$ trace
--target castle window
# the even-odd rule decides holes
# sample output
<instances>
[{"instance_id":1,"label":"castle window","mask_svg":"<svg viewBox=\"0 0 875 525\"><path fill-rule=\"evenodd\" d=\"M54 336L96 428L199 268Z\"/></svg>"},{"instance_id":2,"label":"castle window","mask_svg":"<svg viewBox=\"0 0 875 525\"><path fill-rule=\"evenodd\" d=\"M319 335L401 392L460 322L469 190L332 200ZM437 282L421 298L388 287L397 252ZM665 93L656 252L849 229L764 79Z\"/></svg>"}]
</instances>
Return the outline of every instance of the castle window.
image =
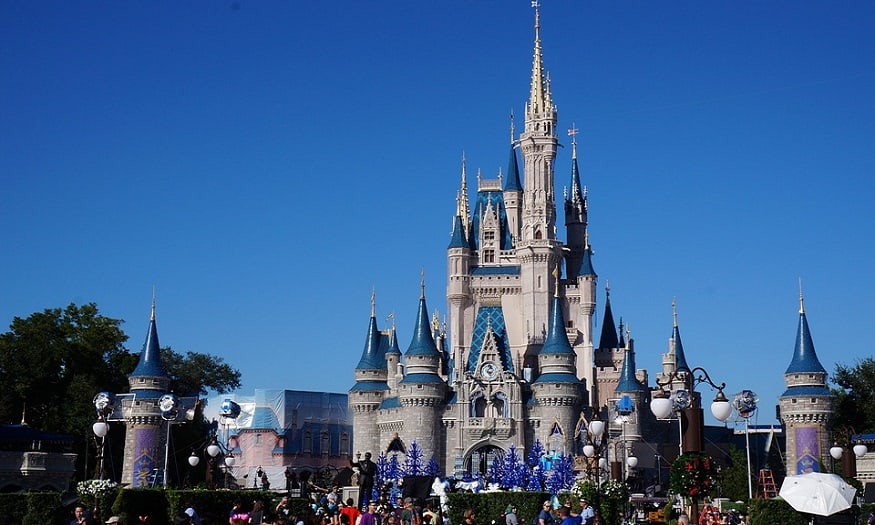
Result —
<instances>
[{"instance_id":1,"label":"castle window","mask_svg":"<svg viewBox=\"0 0 875 525\"><path fill-rule=\"evenodd\" d=\"M262 435L261 433L257 433L256 435L255 433L255 437L254 441L255 445L261 445L262 443Z\"/></svg>"},{"instance_id":2,"label":"castle window","mask_svg":"<svg viewBox=\"0 0 875 525\"><path fill-rule=\"evenodd\" d=\"M320 438L320 453L324 456L328 455L330 451L330 442L329 435L328 431L322 431Z\"/></svg>"},{"instance_id":3,"label":"castle window","mask_svg":"<svg viewBox=\"0 0 875 525\"><path fill-rule=\"evenodd\" d=\"M310 431L306 431L303 436L303 451L306 455L312 453L312 436Z\"/></svg>"},{"instance_id":4,"label":"castle window","mask_svg":"<svg viewBox=\"0 0 875 525\"><path fill-rule=\"evenodd\" d=\"M495 232L493 231L485 231L484 234L484 240L489 241L494 241L495 239Z\"/></svg>"}]
</instances>

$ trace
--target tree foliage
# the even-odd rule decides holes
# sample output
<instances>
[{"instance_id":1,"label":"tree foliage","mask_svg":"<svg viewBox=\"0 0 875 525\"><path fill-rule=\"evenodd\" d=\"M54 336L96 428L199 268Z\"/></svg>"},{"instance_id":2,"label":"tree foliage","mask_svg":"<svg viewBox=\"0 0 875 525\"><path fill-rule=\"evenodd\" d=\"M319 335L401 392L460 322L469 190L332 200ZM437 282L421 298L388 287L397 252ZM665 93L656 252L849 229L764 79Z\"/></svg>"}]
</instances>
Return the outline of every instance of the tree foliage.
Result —
<instances>
[{"instance_id":1,"label":"tree foliage","mask_svg":"<svg viewBox=\"0 0 875 525\"><path fill-rule=\"evenodd\" d=\"M728 498L732 501L748 501L750 487L748 483L747 458L746 452L733 445L730 444L729 448L730 464L723 468L721 472L722 478L720 487L722 491L721 496Z\"/></svg>"},{"instance_id":2,"label":"tree foliage","mask_svg":"<svg viewBox=\"0 0 875 525\"><path fill-rule=\"evenodd\" d=\"M211 390L221 394L230 392L240 387L240 372L234 369L220 357L189 351L184 355L175 352L171 347L161 348L162 361L170 378L170 390L181 396L204 396Z\"/></svg>"},{"instance_id":3,"label":"tree foliage","mask_svg":"<svg viewBox=\"0 0 875 525\"><path fill-rule=\"evenodd\" d=\"M838 362L832 381L839 388L833 388L837 403L834 424L834 429L852 429L858 433L871 433L875 432L875 376L875 358L868 357L857 361L856 366L850 367Z\"/></svg>"}]
</instances>

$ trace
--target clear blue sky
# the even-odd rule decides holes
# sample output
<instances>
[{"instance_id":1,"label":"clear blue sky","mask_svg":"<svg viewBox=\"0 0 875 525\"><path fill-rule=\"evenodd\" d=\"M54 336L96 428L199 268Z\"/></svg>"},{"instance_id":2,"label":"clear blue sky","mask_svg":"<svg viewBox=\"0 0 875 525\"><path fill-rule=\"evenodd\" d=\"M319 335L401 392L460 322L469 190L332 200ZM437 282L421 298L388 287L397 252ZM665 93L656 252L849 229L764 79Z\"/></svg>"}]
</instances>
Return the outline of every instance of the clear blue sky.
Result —
<instances>
[{"instance_id":1,"label":"clear blue sky","mask_svg":"<svg viewBox=\"0 0 875 525\"><path fill-rule=\"evenodd\" d=\"M365 341L372 289L376 289L378 319L395 311L402 352L409 342L424 268L429 308L445 313L446 254L464 150L472 188L477 168L490 178L506 165L510 110L521 116L528 93L532 50L532 10L527 0L412 2L149 1L103 2L6 0L0 4L0 201L0 324L45 308L95 302L106 316L124 319L131 349L138 352L146 335L153 284L157 289L161 345L219 355L243 372L243 394L262 387L346 392ZM676 298L687 360L728 384L727 393L751 388L762 397L758 423L771 423L795 341L800 276L818 356L828 371L870 355L875 280L872 276L875 174L875 3L867 1L707 2L598 2L542 0L542 39L562 129L577 126L582 177L590 192L590 235L600 282L598 331L606 281L610 281L614 313L630 324L639 366L656 375L672 329L672 298ZM570 148L566 136L557 163L557 195L569 180Z\"/></svg>"}]
</instances>

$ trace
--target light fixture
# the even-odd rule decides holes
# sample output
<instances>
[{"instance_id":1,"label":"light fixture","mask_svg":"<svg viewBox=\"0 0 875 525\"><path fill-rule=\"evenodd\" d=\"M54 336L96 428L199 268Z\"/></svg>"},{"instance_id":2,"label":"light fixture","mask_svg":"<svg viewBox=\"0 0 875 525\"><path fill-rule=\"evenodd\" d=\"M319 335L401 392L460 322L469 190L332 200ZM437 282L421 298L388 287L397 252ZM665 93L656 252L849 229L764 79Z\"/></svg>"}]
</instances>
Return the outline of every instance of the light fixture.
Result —
<instances>
[{"instance_id":1,"label":"light fixture","mask_svg":"<svg viewBox=\"0 0 875 525\"><path fill-rule=\"evenodd\" d=\"M235 459L234 457L229 455L225 457L224 461L226 466L228 467L232 467L235 463Z\"/></svg>"},{"instance_id":2,"label":"light fixture","mask_svg":"<svg viewBox=\"0 0 875 525\"><path fill-rule=\"evenodd\" d=\"M215 458L221 451L220 447L218 445L214 440L211 444L207 446L207 452L211 457Z\"/></svg>"},{"instance_id":3,"label":"light fixture","mask_svg":"<svg viewBox=\"0 0 875 525\"><path fill-rule=\"evenodd\" d=\"M592 444L588 444L583 447L583 452L586 457L591 458L595 455L595 448Z\"/></svg>"},{"instance_id":4,"label":"light fixture","mask_svg":"<svg viewBox=\"0 0 875 525\"><path fill-rule=\"evenodd\" d=\"M104 421L98 421L93 424L92 428L93 432L96 436L100 438L104 438L107 434L109 429L109 424Z\"/></svg>"},{"instance_id":5,"label":"light fixture","mask_svg":"<svg viewBox=\"0 0 875 525\"><path fill-rule=\"evenodd\" d=\"M713 416L721 422L725 422L731 415L732 411L732 407L722 390L719 390L714 400L711 405L711 412Z\"/></svg>"},{"instance_id":6,"label":"light fixture","mask_svg":"<svg viewBox=\"0 0 875 525\"><path fill-rule=\"evenodd\" d=\"M665 419L669 417L673 410L672 400L667 396L665 391L661 389L657 389L653 394L653 395L650 405L651 410L658 419Z\"/></svg>"},{"instance_id":7,"label":"light fixture","mask_svg":"<svg viewBox=\"0 0 875 525\"><path fill-rule=\"evenodd\" d=\"M833 459L837 460L841 459L841 458L843 454L843 449L836 442L829 450L829 452Z\"/></svg>"},{"instance_id":8,"label":"light fixture","mask_svg":"<svg viewBox=\"0 0 875 525\"><path fill-rule=\"evenodd\" d=\"M193 450L191 454L188 458L188 462L192 467L196 467L199 463L200 460L194 450Z\"/></svg>"},{"instance_id":9,"label":"light fixture","mask_svg":"<svg viewBox=\"0 0 875 525\"><path fill-rule=\"evenodd\" d=\"M854 445L853 450L855 454L858 458L862 457L868 453L868 449L867 446L861 443L857 443L859 444Z\"/></svg>"},{"instance_id":10,"label":"light fixture","mask_svg":"<svg viewBox=\"0 0 875 525\"><path fill-rule=\"evenodd\" d=\"M626 463L629 468L633 468L637 467L638 463L638 459L635 455L631 455L627 457Z\"/></svg>"},{"instance_id":11,"label":"light fixture","mask_svg":"<svg viewBox=\"0 0 875 525\"><path fill-rule=\"evenodd\" d=\"M593 419L589 424L589 430L592 435L596 438L600 438L604 431L605 427L605 423L598 419Z\"/></svg>"}]
</instances>

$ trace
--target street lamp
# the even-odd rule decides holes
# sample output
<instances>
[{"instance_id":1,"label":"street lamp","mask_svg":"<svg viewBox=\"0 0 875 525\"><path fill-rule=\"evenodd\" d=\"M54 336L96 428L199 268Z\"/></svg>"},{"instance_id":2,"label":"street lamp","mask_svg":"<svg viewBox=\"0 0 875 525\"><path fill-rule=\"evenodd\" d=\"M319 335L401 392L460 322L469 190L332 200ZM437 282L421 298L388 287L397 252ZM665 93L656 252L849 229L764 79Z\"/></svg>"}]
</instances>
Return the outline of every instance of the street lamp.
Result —
<instances>
[{"instance_id":1,"label":"street lamp","mask_svg":"<svg viewBox=\"0 0 875 525\"><path fill-rule=\"evenodd\" d=\"M656 380L658 387L651 400L651 410L658 419L666 419L674 410L678 413L681 432L680 452L704 452L704 430L703 411L700 398L695 391L695 387L702 383L708 383L712 388L717 389L717 394L711 404L711 413L720 422L726 421L731 415L732 407L723 391L726 386L725 382L718 385L710 377L707 371L701 367L690 369L684 366L672 372L662 381ZM691 522L698 523L698 502L693 497L690 514ZM679 381L683 386L670 397L665 388Z\"/></svg>"},{"instance_id":2,"label":"street lamp","mask_svg":"<svg viewBox=\"0 0 875 525\"><path fill-rule=\"evenodd\" d=\"M842 474L846 477L856 477L856 460L865 456L868 452L868 448L860 439L859 435L851 433L848 437L849 442L856 440L856 444L851 448L855 455L845 455L843 447L836 443L829 450L831 456L835 461L842 460ZM832 471L835 471L834 466Z\"/></svg>"},{"instance_id":3,"label":"street lamp","mask_svg":"<svg viewBox=\"0 0 875 525\"><path fill-rule=\"evenodd\" d=\"M749 436L749 420L756 410L758 402L758 397L752 390L744 390L734 396L733 406L738 413L745 421L745 429L747 464L747 470L749 494L749 499L753 498L751 463Z\"/></svg>"},{"instance_id":4,"label":"street lamp","mask_svg":"<svg viewBox=\"0 0 875 525\"><path fill-rule=\"evenodd\" d=\"M596 497L595 506L598 510L600 504L601 482L601 471L607 467L607 461L602 455L604 444L603 438L606 426L604 421L598 420L598 412L595 412L592 420L588 422L584 428L586 435L586 443L583 447L583 453L587 460L587 473L588 477L592 478L594 469L595 475ZM595 468L592 467L592 460L594 460Z\"/></svg>"},{"instance_id":5,"label":"street lamp","mask_svg":"<svg viewBox=\"0 0 875 525\"><path fill-rule=\"evenodd\" d=\"M108 392L100 392L93 398L93 403L95 407L98 420L92 426L92 430L99 442L98 447L98 452L95 476L98 479L104 479L104 459L106 439L109 431L109 426L107 419L112 412L115 399L114 395Z\"/></svg>"}]
</instances>

